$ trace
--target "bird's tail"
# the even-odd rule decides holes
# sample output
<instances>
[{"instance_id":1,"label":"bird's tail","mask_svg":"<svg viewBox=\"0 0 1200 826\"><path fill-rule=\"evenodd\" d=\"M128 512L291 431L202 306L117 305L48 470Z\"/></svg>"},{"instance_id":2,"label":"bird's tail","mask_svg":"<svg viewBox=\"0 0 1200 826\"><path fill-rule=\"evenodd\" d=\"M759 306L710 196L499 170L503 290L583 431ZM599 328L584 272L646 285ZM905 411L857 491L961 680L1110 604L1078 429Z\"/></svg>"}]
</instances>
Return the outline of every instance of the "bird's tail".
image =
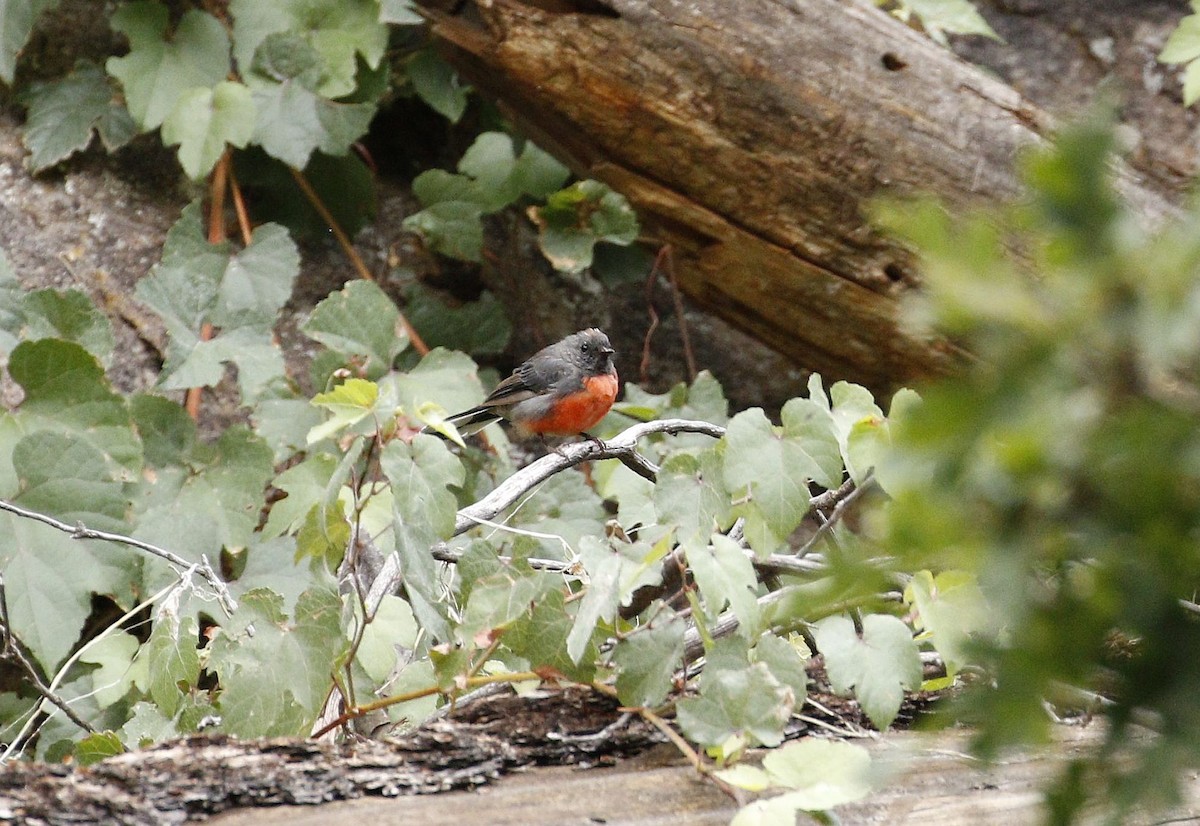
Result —
<instances>
[{"instance_id":1,"label":"bird's tail","mask_svg":"<svg viewBox=\"0 0 1200 826\"><path fill-rule=\"evenodd\" d=\"M465 437L475 434L491 423L499 421L501 417L496 413L494 408L481 406L467 410L449 417L445 421L454 425L459 434ZM419 432L446 438L443 434L427 425Z\"/></svg>"}]
</instances>

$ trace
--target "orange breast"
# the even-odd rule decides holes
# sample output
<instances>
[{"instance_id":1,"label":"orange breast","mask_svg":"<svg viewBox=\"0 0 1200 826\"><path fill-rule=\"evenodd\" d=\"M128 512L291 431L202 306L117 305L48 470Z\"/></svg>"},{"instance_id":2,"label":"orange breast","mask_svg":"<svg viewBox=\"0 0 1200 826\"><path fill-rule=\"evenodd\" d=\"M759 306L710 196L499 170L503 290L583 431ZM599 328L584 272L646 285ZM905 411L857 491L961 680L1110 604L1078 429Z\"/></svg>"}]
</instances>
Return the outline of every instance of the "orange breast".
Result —
<instances>
[{"instance_id":1,"label":"orange breast","mask_svg":"<svg viewBox=\"0 0 1200 826\"><path fill-rule=\"evenodd\" d=\"M590 376L584 383L584 389L559 400L550 414L540 419L521 423L522 429L535 433L551 435L571 435L580 433L595 425L610 409L616 397L618 386L617 378L613 375Z\"/></svg>"}]
</instances>

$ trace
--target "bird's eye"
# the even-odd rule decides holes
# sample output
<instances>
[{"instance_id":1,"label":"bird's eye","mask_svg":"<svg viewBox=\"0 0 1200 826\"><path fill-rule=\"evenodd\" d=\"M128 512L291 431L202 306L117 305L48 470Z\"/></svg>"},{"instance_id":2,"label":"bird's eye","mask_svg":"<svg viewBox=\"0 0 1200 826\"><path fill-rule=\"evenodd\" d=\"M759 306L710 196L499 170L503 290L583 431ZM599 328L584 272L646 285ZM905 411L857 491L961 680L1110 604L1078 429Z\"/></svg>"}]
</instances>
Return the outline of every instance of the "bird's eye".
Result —
<instances>
[{"instance_id":1,"label":"bird's eye","mask_svg":"<svg viewBox=\"0 0 1200 826\"><path fill-rule=\"evenodd\" d=\"M589 351L590 347L589 342L583 342L581 345L581 352L585 353Z\"/></svg>"}]
</instances>

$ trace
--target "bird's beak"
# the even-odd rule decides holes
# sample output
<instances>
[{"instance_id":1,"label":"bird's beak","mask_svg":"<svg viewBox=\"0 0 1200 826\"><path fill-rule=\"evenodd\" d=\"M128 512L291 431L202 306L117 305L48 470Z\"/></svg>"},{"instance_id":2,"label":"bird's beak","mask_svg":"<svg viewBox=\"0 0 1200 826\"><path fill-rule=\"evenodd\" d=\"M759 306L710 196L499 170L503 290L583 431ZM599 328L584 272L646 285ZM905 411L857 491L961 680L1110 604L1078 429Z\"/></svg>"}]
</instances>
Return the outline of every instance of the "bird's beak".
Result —
<instances>
[{"instance_id":1,"label":"bird's beak","mask_svg":"<svg viewBox=\"0 0 1200 826\"><path fill-rule=\"evenodd\" d=\"M614 349L610 347L601 347L601 353L607 355L611 355L615 353Z\"/></svg>"}]
</instances>

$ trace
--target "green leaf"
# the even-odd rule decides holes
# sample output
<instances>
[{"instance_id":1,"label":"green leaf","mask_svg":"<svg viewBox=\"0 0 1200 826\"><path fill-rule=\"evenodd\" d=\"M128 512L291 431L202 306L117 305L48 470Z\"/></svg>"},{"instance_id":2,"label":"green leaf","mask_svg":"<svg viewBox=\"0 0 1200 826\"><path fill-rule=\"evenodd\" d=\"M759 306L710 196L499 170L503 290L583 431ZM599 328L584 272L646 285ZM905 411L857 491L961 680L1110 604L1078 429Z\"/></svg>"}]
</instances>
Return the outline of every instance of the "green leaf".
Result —
<instances>
[{"instance_id":1,"label":"green leaf","mask_svg":"<svg viewBox=\"0 0 1200 826\"><path fill-rule=\"evenodd\" d=\"M276 319L279 312L290 298L294 282L299 273L300 257L299 250L285 228L274 224L266 224L255 228L250 245L229 256L219 287L212 319L217 325L228 328L246 326L267 329Z\"/></svg>"},{"instance_id":2,"label":"green leaf","mask_svg":"<svg viewBox=\"0 0 1200 826\"><path fill-rule=\"evenodd\" d=\"M566 642L568 655L573 662L579 662L594 633L598 622L602 621L610 623L614 620L621 601L621 571L623 558L609 548L609 552L601 555L598 564L590 565L585 573L583 598ZM601 544L599 540L590 537L594 543Z\"/></svg>"},{"instance_id":3,"label":"green leaf","mask_svg":"<svg viewBox=\"0 0 1200 826\"><path fill-rule=\"evenodd\" d=\"M1183 92L1184 104L1189 106L1196 102L1200 97L1200 62L1196 61L1192 61L1187 66L1184 72L1183 83Z\"/></svg>"},{"instance_id":4,"label":"green leaf","mask_svg":"<svg viewBox=\"0 0 1200 826\"><path fill-rule=\"evenodd\" d=\"M148 131L160 126L177 106L184 95L197 87L210 88L225 80L230 70L228 34L220 22L210 15L194 9L185 12L169 41L167 35L169 11L165 5L151 2L134 2L119 8L110 19L111 26L128 37L131 51L126 56L109 58L106 65L108 72L122 82L129 111L142 129Z\"/></svg>"},{"instance_id":5,"label":"green leaf","mask_svg":"<svg viewBox=\"0 0 1200 826\"><path fill-rule=\"evenodd\" d=\"M114 91L107 77L99 67L89 61L80 61L72 73L57 81L33 83L18 99L30 109L21 139L30 153L29 163L34 173L43 170L88 147L95 132L110 152L126 144L136 134L136 126L126 109L114 101Z\"/></svg>"},{"instance_id":6,"label":"green leaf","mask_svg":"<svg viewBox=\"0 0 1200 826\"><path fill-rule=\"evenodd\" d=\"M162 317L173 346L194 342L202 323L209 320L228 258L228 246L208 244L203 231L200 202L193 202L183 209L180 217L168 232L161 259L149 275L138 282L135 295Z\"/></svg>"},{"instance_id":7,"label":"green leaf","mask_svg":"<svg viewBox=\"0 0 1200 826\"><path fill-rule=\"evenodd\" d=\"M230 585L236 599L255 589L265 588L283 596L285 610L292 610L301 594L313 588L322 589L336 588L336 581L325 565L297 564L296 559L296 541L291 537L286 536L260 542L252 541L245 551L245 564L238 579Z\"/></svg>"},{"instance_id":8,"label":"green leaf","mask_svg":"<svg viewBox=\"0 0 1200 826\"><path fill-rule=\"evenodd\" d=\"M272 449L277 462L285 461L306 448L308 433L324 419L323 414L306 399L294 398L260 400L251 412L255 431Z\"/></svg>"},{"instance_id":9,"label":"green leaf","mask_svg":"<svg viewBox=\"0 0 1200 826\"><path fill-rule=\"evenodd\" d=\"M738 633L747 639L756 638L760 630L759 609L757 602L757 577L750 561L739 545L728 537L721 534L713 534L711 545L697 544L688 548L687 557L710 618L715 618L728 604L739 621Z\"/></svg>"},{"instance_id":10,"label":"green leaf","mask_svg":"<svg viewBox=\"0 0 1200 826\"><path fill-rule=\"evenodd\" d=\"M597 643L603 641L599 634L592 636L582 648L576 662L568 653L568 637L576 626L576 620L567 609L562 588L550 587L536 600L528 614L518 618L510 624L502 639L508 649L529 662L531 668L551 668L561 673L568 679L583 683L589 682L595 678L598 653Z\"/></svg>"},{"instance_id":11,"label":"green leaf","mask_svg":"<svg viewBox=\"0 0 1200 826\"><path fill-rule=\"evenodd\" d=\"M726 483L732 492L746 491L739 509L747 518L747 536L757 553L772 552L797 527L809 509L808 479L812 479L825 487L835 487L841 468L841 457L829 418L815 403L805 399L792 399L783 408L784 426L781 431L773 426L759 407L744 411L730 420L725 438L724 470ZM759 527L767 529L765 534L757 533Z\"/></svg>"},{"instance_id":12,"label":"green leaf","mask_svg":"<svg viewBox=\"0 0 1200 826\"><path fill-rule=\"evenodd\" d=\"M157 610L151 636L138 655L148 675L148 684L146 692L166 717L174 717L191 691L199 686L201 667L198 645L199 635L195 616L183 616L176 605L169 602Z\"/></svg>"},{"instance_id":13,"label":"green leaf","mask_svg":"<svg viewBox=\"0 0 1200 826\"><path fill-rule=\"evenodd\" d=\"M192 473L173 484L167 484L167 474L160 474L159 482L150 489L144 512L134 533L135 537L172 550L189 561L198 562L204 554L214 563L222 547L238 548L249 545L259 520L265 486L273 475L272 454L269 447L244 427L234 426L227 429L204 457L197 456L191 461Z\"/></svg>"},{"instance_id":14,"label":"green leaf","mask_svg":"<svg viewBox=\"0 0 1200 826\"><path fill-rule=\"evenodd\" d=\"M21 488L16 500L24 506L40 512L52 514L69 523L83 522L93 527L112 529L121 527L129 504L121 483L112 476L103 455L91 445L59 433L42 431L29 435L17 443L13 451L12 460Z\"/></svg>"},{"instance_id":15,"label":"green leaf","mask_svg":"<svg viewBox=\"0 0 1200 826\"><path fill-rule=\"evenodd\" d=\"M255 84L252 95L258 117L252 139L269 155L296 169L305 169L316 151L335 156L345 155L353 143L365 133L376 111L373 103L352 103L333 101L305 87L301 81L288 79L282 82Z\"/></svg>"},{"instance_id":16,"label":"green leaf","mask_svg":"<svg viewBox=\"0 0 1200 826\"><path fill-rule=\"evenodd\" d=\"M922 25L936 41L944 42L943 32L964 35L981 35L996 40L1001 39L969 0L901 0L902 5L908 8L920 18Z\"/></svg>"},{"instance_id":17,"label":"green leaf","mask_svg":"<svg viewBox=\"0 0 1200 826\"><path fill-rule=\"evenodd\" d=\"M760 784L765 778L772 787L794 790L782 795L757 801L741 809L730 826L749 826L753 824L794 823L798 811L824 811L865 798L873 789L870 753L863 747L841 741L808 737L785 744L764 757L762 770L748 774L742 765L716 772L718 777L739 787L761 792Z\"/></svg>"},{"instance_id":18,"label":"green leaf","mask_svg":"<svg viewBox=\"0 0 1200 826\"><path fill-rule=\"evenodd\" d=\"M373 282L362 280L350 281L342 290L331 294L319 303L302 327L302 331L308 336L347 357L361 357L365 362L364 366L366 376L377 378L389 370L395 357L408 346L408 340L398 311L391 299Z\"/></svg>"},{"instance_id":19,"label":"green leaf","mask_svg":"<svg viewBox=\"0 0 1200 826\"><path fill-rule=\"evenodd\" d=\"M434 204L404 219L403 228L421 234L431 250L448 257L475 262L482 261L483 234L480 219L485 210L478 204L465 201L446 201Z\"/></svg>"},{"instance_id":20,"label":"green leaf","mask_svg":"<svg viewBox=\"0 0 1200 826\"><path fill-rule=\"evenodd\" d=\"M84 767L92 765L108 757L124 753L125 749L118 735L112 731L105 731L92 734L84 738L75 746L74 754L77 764Z\"/></svg>"},{"instance_id":21,"label":"green leaf","mask_svg":"<svg viewBox=\"0 0 1200 826\"><path fill-rule=\"evenodd\" d=\"M168 390L216 385L225 376L225 365L230 364L238 366L238 385L244 402L250 403L273 391L283 384L285 367L283 357L278 345L269 331L243 328L225 332L209 340L193 339L190 347L183 348L173 347L177 342L172 339L173 358L168 360L160 377L161 386Z\"/></svg>"},{"instance_id":22,"label":"green leaf","mask_svg":"<svg viewBox=\"0 0 1200 826\"><path fill-rule=\"evenodd\" d=\"M1192 14L1182 19L1175 29L1171 32L1158 56L1158 60L1164 63L1183 63L1193 61L1200 56L1200 15Z\"/></svg>"},{"instance_id":23,"label":"green leaf","mask_svg":"<svg viewBox=\"0 0 1200 826\"><path fill-rule=\"evenodd\" d=\"M93 684L93 695L101 707L110 707L123 698L134 686L135 682L145 683L148 677L144 664L134 663L139 647L139 642L130 632L116 631L93 642L80 658L81 662L97 666L90 674Z\"/></svg>"},{"instance_id":24,"label":"green leaf","mask_svg":"<svg viewBox=\"0 0 1200 826\"><path fill-rule=\"evenodd\" d=\"M380 18L381 22L397 25L422 25L426 19L420 15L413 0L381 0L380 7Z\"/></svg>"},{"instance_id":25,"label":"green leaf","mask_svg":"<svg viewBox=\"0 0 1200 826\"><path fill-rule=\"evenodd\" d=\"M660 523L675 526L677 540L685 549L705 548L712 533L730 528L733 520L728 496L725 491L721 456L715 448L708 448L697 455L677 454L668 458L661 467L653 493L655 509Z\"/></svg>"},{"instance_id":26,"label":"green leaf","mask_svg":"<svg viewBox=\"0 0 1200 826\"><path fill-rule=\"evenodd\" d=\"M407 411L416 411L431 402L450 412L461 411L479 403L485 397L477 373L477 367L471 359L462 353L435 348L423 357L418 365L407 373L390 375L383 383L394 388L399 404Z\"/></svg>"},{"instance_id":27,"label":"green leaf","mask_svg":"<svg viewBox=\"0 0 1200 826\"><path fill-rule=\"evenodd\" d=\"M132 481L141 468L143 450L132 428L129 412L123 400L109 388L102 367L81 346L53 339L22 343L13 351L8 364L10 376L25 390L25 398L15 416L18 427L25 433L47 430L62 434L97 451L102 455L113 478L120 481Z\"/></svg>"},{"instance_id":28,"label":"green leaf","mask_svg":"<svg viewBox=\"0 0 1200 826\"><path fill-rule=\"evenodd\" d=\"M3 572L7 603L13 630L48 674L53 672L74 646L92 609L91 593L119 593L129 591L129 573L132 557L105 543L83 543L71 539L68 535L32 521L6 514L0 520L0 568Z\"/></svg>"},{"instance_id":29,"label":"green leaf","mask_svg":"<svg viewBox=\"0 0 1200 826\"><path fill-rule=\"evenodd\" d=\"M394 440L385 447L380 457L380 465L392 488L396 547L403 567L405 583L414 612L423 625L439 639L449 639L449 630L440 603L440 565L429 552L438 540L448 538L453 530L457 504L450 487L461 485L465 479L465 471L460 460L450 452L445 443L433 436L417 435L410 445Z\"/></svg>"},{"instance_id":30,"label":"green leaf","mask_svg":"<svg viewBox=\"0 0 1200 826\"><path fill-rule=\"evenodd\" d=\"M381 21L378 0L279 0L267 4L259 0L231 0L229 9L233 19L234 56L240 66L251 66L260 44L272 33L289 33L300 37L322 58L322 81L316 91L328 98L344 97L356 90L357 61L360 57L370 67L378 67L387 46L388 29Z\"/></svg>"},{"instance_id":31,"label":"green leaf","mask_svg":"<svg viewBox=\"0 0 1200 826\"><path fill-rule=\"evenodd\" d=\"M160 396L137 394L130 398L130 411L136 430L142 441L146 463L151 466L158 467L183 464L190 456L197 442L197 425L180 404Z\"/></svg>"},{"instance_id":32,"label":"green leaf","mask_svg":"<svg viewBox=\"0 0 1200 826\"><path fill-rule=\"evenodd\" d=\"M906 601L915 606L919 616L919 628L927 629L932 634L934 646L942 656L948 675L952 677L968 662L967 649L972 635L993 633L997 630L994 625L995 612L988 603L974 575L965 571L950 570L939 573L935 578L930 571L920 571L914 575L905 592Z\"/></svg>"},{"instance_id":33,"label":"green leaf","mask_svg":"<svg viewBox=\"0 0 1200 826\"><path fill-rule=\"evenodd\" d=\"M268 539L298 530L311 509L325 500L328 485L338 465L338 460L329 454L313 453L300 463L287 469L274 480L273 485L284 493L285 497L274 503L262 532L263 539Z\"/></svg>"},{"instance_id":34,"label":"green leaf","mask_svg":"<svg viewBox=\"0 0 1200 826\"><path fill-rule=\"evenodd\" d=\"M130 748L139 748L177 736L181 733L176 727L174 721L168 717L153 703L143 701L133 704L132 714L118 732L123 743L128 743Z\"/></svg>"},{"instance_id":35,"label":"green leaf","mask_svg":"<svg viewBox=\"0 0 1200 826\"><path fill-rule=\"evenodd\" d=\"M805 664L807 653L807 647L799 643L806 653L803 657L791 642L768 632L761 637L750 653L754 661L761 662L767 666L776 680L792 689L796 707L801 706L807 694L808 679Z\"/></svg>"},{"instance_id":36,"label":"green leaf","mask_svg":"<svg viewBox=\"0 0 1200 826\"><path fill-rule=\"evenodd\" d=\"M199 180L209 173L228 146L245 147L254 133L256 111L250 90L243 84L231 81L222 81L212 88L192 88L180 94L176 105L162 123L161 132L163 143L168 146L179 145L178 156L185 173L194 180Z\"/></svg>"},{"instance_id":37,"label":"green leaf","mask_svg":"<svg viewBox=\"0 0 1200 826\"><path fill-rule=\"evenodd\" d=\"M512 326L502 305L491 292L483 292L478 299L451 308L427 289L415 282L405 293L407 319L418 331L429 348L442 347L464 351L475 356L500 354L506 348L511 336Z\"/></svg>"},{"instance_id":38,"label":"green leaf","mask_svg":"<svg viewBox=\"0 0 1200 826\"><path fill-rule=\"evenodd\" d=\"M466 109L470 87L463 84L454 69L439 56L435 50L428 48L416 52L407 64L407 76L419 98L452 123L457 123ZM418 14L416 23L422 21Z\"/></svg>"},{"instance_id":39,"label":"green leaf","mask_svg":"<svg viewBox=\"0 0 1200 826\"><path fill-rule=\"evenodd\" d=\"M9 85L13 83L17 59L28 40L35 23L42 12L56 7L61 0L5 0L0 6L0 80Z\"/></svg>"},{"instance_id":40,"label":"green leaf","mask_svg":"<svg viewBox=\"0 0 1200 826\"><path fill-rule=\"evenodd\" d=\"M349 647L340 627L341 601L335 590L311 589L300 596L291 619L284 611L282 597L263 588L244 594L237 611L210 646L209 666L219 677L222 689L219 700L222 715L221 730L244 737L307 735L332 684L331 668Z\"/></svg>"},{"instance_id":41,"label":"green leaf","mask_svg":"<svg viewBox=\"0 0 1200 826\"><path fill-rule=\"evenodd\" d=\"M900 707L905 690L914 690L920 686L921 668L918 650L908 627L901 620L888 615L872 614L863 618L863 636L857 635L852 620L840 616L828 617L815 625L815 635L818 647L824 658L830 682L835 691L844 692L853 688L860 705L877 728L884 730L894 719Z\"/></svg>"},{"instance_id":42,"label":"green leaf","mask_svg":"<svg viewBox=\"0 0 1200 826\"><path fill-rule=\"evenodd\" d=\"M519 619L530 616L535 605L557 586L554 577L544 572L529 570L520 573L511 567L474 583L464 611L461 632L464 638L478 642L482 635L487 635L507 629Z\"/></svg>"},{"instance_id":43,"label":"green leaf","mask_svg":"<svg viewBox=\"0 0 1200 826\"><path fill-rule=\"evenodd\" d=\"M604 534L607 517L603 504L596 492L587 484L586 476L576 469L552 476L537 489L536 497L524 508L518 508L510 523L562 540L538 538L544 553L561 557L564 545L584 551L585 537L596 537Z\"/></svg>"},{"instance_id":44,"label":"green leaf","mask_svg":"<svg viewBox=\"0 0 1200 826\"><path fill-rule=\"evenodd\" d=\"M25 293L12 268L4 251L0 248L0 354L6 357L18 343L22 334L23 318L22 306Z\"/></svg>"},{"instance_id":45,"label":"green leaf","mask_svg":"<svg viewBox=\"0 0 1200 826\"><path fill-rule=\"evenodd\" d=\"M636 215L625 198L597 181L585 180L550 195L544 207L532 207L529 214L539 228L539 244L545 256L556 269L569 273L579 273L591 266L595 244L602 241L626 246L636 240L639 230Z\"/></svg>"},{"instance_id":46,"label":"green leaf","mask_svg":"<svg viewBox=\"0 0 1200 826\"><path fill-rule=\"evenodd\" d=\"M382 685L402 661L401 655L411 655L411 651L415 646L420 631L411 608L407 602L398 596L386 595L371 621L363 630L362 638L355 655L356 659L370 678ZM356 614L357 620L361 622L361 614Z\"/></svg>"},{"instance_id":47,"label":"green leaf","mask_svg":"<svg viewBox=\"0 0 1200 826\"><path fill-rule=\"evenodd\" d=\"M654 625L639 629L619 642L613 652L613 662L619 669L615 684L622 705L630 707L655 707L665 699L671 688L674 672L681 664L683 649L684 623L676 620L668 610L658 614Z\"/></svg>"},{"instance_id":48,"label":"green leaf","mask_svg":"<svg viewBox=\"0 0 1200 826\"><path fill-rule=\"evenodd\" d=\"M330 391L316 395L311 403L332 413L332 417L310 431L308 441L310 445L331 437L338 432L355 426L371 417L378 417L379 387L376 383L356 378L350 378Z\"/></svg>"},{"instance_id":49,"label":"green leaf","mask_svg":"<svg viewBox=\"0 0 1200 826\"><path fill-rule=\"evenodd\" d=\"M351 527L340 501L335 501L328 507L314 505L307 513L296 535L296 561L299 562L307 558L321 561L330 572L337 571L350 547Z\"/></svg>"},{"instance_id":50,"label":"green leaf","mask_svg":"<svg viewBox=\"0 0 1200 826\"><path fill-rule=\"evenodd\" d=\"M63 291L45 289L30 292L23 297L22 308L25 323L24 338L30 341L46 338L54 338L79 344L104 365L110 361L115 341L109 319L102 313L85 293L74 289Z\"/></svg>"},{"instance_id":51,"label":"green leaf","mask_svg":"<svg viewBox=\"0 0 1200 826\"><path fill-rule=\"evenodd\" d=\"M790 716L795 701L791 691L776 680L764 663L758 663L736 669L713 669L711 663L704 673L699 696L682 699L677 703L677 721L686 737L703 746L715 748L724 747L729 740L772 747L782 742L783 727Z\"/></svg>"},{"instance_id":52,"label":"green leaf","mask_svg":"<svg viewBox=\"0 0 1200 826\"><path fill-rule=\"evenodd\" d=\"M831 414L842 457L849 475L856 483L860 483L868 472L876 467L891 443L887 421L870 392L861 386L845 382L837 382L830 389L832 404Z\"/></svg>"},{"instance_id":53,"label":"green leaf","mask_svg":"<svg viewBox=\"0 0 1200 826\"><path fill-rule=\"evenodd\" d=\"M289 296L299 268L299 252L283 228L270 224L257 227L249 247L233 253L228 244L209 245L202 232L199 204L189 205L168 234L161 261L151 274L137 285L137 297L161 316L170 336L168 356L161 380L164 387L176 389L213 385L224 376L226 362L238 366L238 379L245 401L255 400L283 381L284 368L282 356L272 337L272 323ZM206 321L223 327L221 334L209 340L201 340L200 331Z\"/></svg>"}]
</instances>

